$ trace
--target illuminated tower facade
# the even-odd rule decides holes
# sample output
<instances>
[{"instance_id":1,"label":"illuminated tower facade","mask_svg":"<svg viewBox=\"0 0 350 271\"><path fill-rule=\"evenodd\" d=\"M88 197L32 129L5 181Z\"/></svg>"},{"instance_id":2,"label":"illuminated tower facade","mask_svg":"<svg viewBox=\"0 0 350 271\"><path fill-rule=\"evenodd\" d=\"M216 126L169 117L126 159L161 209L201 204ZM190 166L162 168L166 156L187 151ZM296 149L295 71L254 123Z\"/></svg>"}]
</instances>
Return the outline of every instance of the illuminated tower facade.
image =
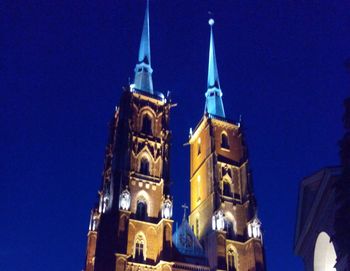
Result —
<instances>
[{"instance_id":1,"label":"illuminated tower facade","mask_svg":"<svg viewBox=\"0 0 350 271\"><path fill-rule=\"evenodd\" d=\"M134 83L124 88L119 105L116 109L110 125L110 135L106 150L104 168L98 203L91 213L85 269L87 271L137 270L166 270L172 250L172 200L169 190L169 164L170 142L169 117L171 105L169 98L153 89L150 47L149 18L149 8L147 2L138 59L135 69L135 76Z\"/></svg>"},{"instance_id":2,"label":"illuminated tower facade","mask_svg":"<svg viewBox=\"0 0 350 271\"><path fill-rule=\"evenodd\" d=\"M252 180L249 169L249 163L247 150L244 140L242 128L239 123L234 123L226 117L224 109L216 59L213 31L214 20L209 20L210 28L210 42L208 76L204 115L194 130L190 132L190 191L191 198L189 222L196 236L204 248L208 261L211 270L237 270L241 271L254 270L265 270L263 246L262 241L261 224L257 216L256 202L253 191Z\"/></svg>"},{"instance_id":3,"label":"illuminated tower facade","mask_svg":"<svg viewBox=\"0 0 350 271\"><path fill-rule=\"evenodd\" d=\"M147 3L137 63L135 69L134 82L123 89L119 105L115 110L110 126L110 132L106 151L101 185L96 206L92 208L88 234L85 271L194 271L228 270L251 271L264 270L262 239L249 172L247 153L240 125L229 121L225 116L216 60L212 26L214 21L210 20L211 29L208 76L208 89L206 93L205 113L197 127L190 136L191 156L191 203L189 220L186 215L186 204L182 221L173 234L173 222L172 218L173 200L170 191L170 142L171 132L169 126L170 109L175 105L171 103L169 95L165 96L153 88L150 46L149 7Z\"/></svg>"}]
</instances>

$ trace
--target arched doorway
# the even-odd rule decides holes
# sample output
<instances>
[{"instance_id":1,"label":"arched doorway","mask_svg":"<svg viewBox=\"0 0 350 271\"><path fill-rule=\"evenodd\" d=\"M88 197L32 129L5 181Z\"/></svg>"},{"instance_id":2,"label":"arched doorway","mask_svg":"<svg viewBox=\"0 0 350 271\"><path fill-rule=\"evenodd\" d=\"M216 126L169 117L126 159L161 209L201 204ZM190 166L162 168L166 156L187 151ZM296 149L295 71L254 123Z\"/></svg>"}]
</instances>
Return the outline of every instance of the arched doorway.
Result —
<instances>
[{"instance_id":1,"label":"arched doorway","mask_svg":"<svg viewBox=\"0 0 350 271\"><path fill-rule=\"evenodd\" d=\"M336 254L333 243L332 243L328 234L324 232L321 232L318 236L316 242L314 252L314 271L336 271L336 268L334 267L336 263Z\"/></svg>"}]
</instances>

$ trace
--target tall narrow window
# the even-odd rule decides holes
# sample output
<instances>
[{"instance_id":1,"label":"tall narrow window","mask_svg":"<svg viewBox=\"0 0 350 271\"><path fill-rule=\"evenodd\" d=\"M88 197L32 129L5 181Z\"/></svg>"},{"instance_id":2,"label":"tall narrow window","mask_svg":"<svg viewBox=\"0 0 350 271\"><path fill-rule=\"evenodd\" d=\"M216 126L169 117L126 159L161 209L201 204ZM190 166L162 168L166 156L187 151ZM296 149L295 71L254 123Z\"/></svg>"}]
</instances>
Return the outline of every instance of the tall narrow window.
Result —
<instances>
[{"instance_id":1,"label":"tall narrow window","mask_svg":"<svg viewBox=\"0 0 350 271\"><path fill-rule=\"evenodd\" d=\"M227 134L223 133L222 132L221 139L221 146L222 148L229 149L229 145L228 138Z\"/></svg>"},{"instance_id":2,"label":"tall narrow window","mask_svg":"<svg viewBox=\"0 0 350 271\"><path fill-rule=\"evenodd\" d=\"M198 138L197 143L197 155L200 155L201 151L201 138Z\"/></svg>"},{"instance_id":3,"label":"tall narrow window","mask_svg":"<svg viewBox=\"0 0 350 271\"><path fill-rule=\"evenodd\" d=\"M224 179L223 182L223 195L226 196L230 196L228 197L232 196L231 193L231 184L228 180Z\"/></svg>"},{"instance_id":4,"label":"tall narrow window","mask_svg":"<svg viewBox=\"0 0 350 271\"><path fill-rule=\"evenodd\" d=\"M199 219L197 218L196 220L195 233L198 239L199 235Z\"/></svg>"},{"instance_id":5,"label":"tall narrow window","mask_svg":"<svg viewBox=\"0 0 350 271\"><path fill-rule=\"evenodd\" d=\"M231 221L227 220L225 220L225 228L227 236L227 239L231 239L231 241L234 237L234 232L233 223Z\"/></svg>"},{"instance_id":6,"label":"tall narrow window","mask_svg":"<svg viewBox=\"0 0 350 271\"><path fill-rule=\"evenodd\" d=\"M201 189L201 177L199 174L197 177L197 201L200 201L201 199L200 195Z\"/></svg>"},{"instance_id":7,"label":"tall narrow window","mask_svg":"<svg viewBox=\"0 0 350 271\"><path fill-rule=\"evenodd\" d=\"M230 177L231 179L232 177L232 173L230 168L226 165L224 166L222 166L221 171L222 177L224 177L227 173Z\"/></svg>"},{"instance_id":8,"label":"tall narrow window","mask_svg":"<svg viewBox=\"0 0 350 271\"><path fill-rule=\"evenodd\" d=\"M225 167L223 166L221 169L221 172L222 178L226 173L227 172Z\"/></svg>"},{"instance_id":9,"label":"tall narrow window","mask_svg":"<svg viewBox=\"0 0 350 271\"><path fill-rule=\"evenodd\" d=\"M142 236L140 235L139 234L136 238L135 247L135 260L138 262L143 262L145 258L145 242Z\"/></svg>"},{"instance_id":10,"label":"tall narrow window","mask_svg":"<svg viewBox=\"0 0 350 271\"><path fill-rule=\"evenodd\" d=\"M145 201L144 200L140 200L137 202L136 219L145 221L147 217L147 205Z\"/></svg>"},{"instance_id":11,"label":"tall narrow window","mask_svg":"<svg viewBox=\"0 0 350 271\"><path fill-rule=\"evenodd\" d=\"M236 271L234 257L234 253L232 249L229 249L228 253L227 258L228 271Z\"/></svg>"},{"instance_id":12,"label":"tall narrow window","mask_svg":"<svg viewBox=\"0 0 350 271\"><path fill-rule=\"evenodd\" d=\"M152 135L152 121L149 115L147 114L146 113L143 117L142 124L142 132L146 134Z\"/></svg>"},{"instance_id":13,"label":"tall narrow window","mask_svg":"<svg viewBox=\"0 0 350 271\"><path fill-rule=\"evenodd\" d=\"M147 158L143 157L141 160L140 165L140 173L146 175L150 175L149 166L149 162Z\"/></svg>"}]
</instances>

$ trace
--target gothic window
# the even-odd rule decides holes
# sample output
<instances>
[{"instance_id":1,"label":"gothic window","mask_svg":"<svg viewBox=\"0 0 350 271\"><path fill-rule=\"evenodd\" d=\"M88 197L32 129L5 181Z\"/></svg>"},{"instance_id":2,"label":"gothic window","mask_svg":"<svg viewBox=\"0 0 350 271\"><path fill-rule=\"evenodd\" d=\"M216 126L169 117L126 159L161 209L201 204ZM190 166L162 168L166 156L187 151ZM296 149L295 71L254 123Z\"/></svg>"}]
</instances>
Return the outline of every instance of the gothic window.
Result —
<instances>
[{"instance_id":1,"label":"gothic window","mask_svg":"<svg viewBox=\"0 0 350 271\"><path fill-rule=\"evenodd\" d=\"M196 226L195 224L195 233L198 239L199 235L199 219L197 218L195 222Z\"/></svg>"},{"instance_id":2,"label":"gothic window","mask_svg":"<svg viewBox=\"0 0 350 271\"><path fill-rule=\"evenodd\" d=\"M143 262L145 259L145 242L144 238L140 235L139 234L136 238L135 247L135 260L138 262Z\"/></svg>"},{"instance_id":3,"label":"gothic window","mask_svg":"<svg viewBox=\"0 0 350 271\"><path fill-rule=\"evenodd\" d=\"M234 237L234 232L233 223L231 221L227 220L225 220L225 228L227 236L227 238L232 240Z\"/></svg>"},{"instance_id":4,"label":"gothic window","mask_svg":"<svg viewBox=\"0 0 350 271\"><path fill-rule=\"evenodd\" d=\"M230 250L229 248L227 256L227 261L228 271L236 271L235 264L234 256L234 252L231 248Z\"/></svg>"},{"instance_id":5,"label":"gothic window","mask_svg":"<svg viewBox=\"0 0 350 271\"><path fill-rule=\"evenodd\" d=\"M231 169L229 168L225 169L227 170L227 173L230 177L231 179L232 177Z\"/></svg>"},{"instance_id":6,"label":"gothic window","mask_svg":"<svg viewBox=\"0 0 350 271\"><path fill-rule=\"evenodd\" d=\"M228 137L226 133L222 133L221 138L221 148L229 149L229 146Z\"/></svg>"},{"instance_id":7,"label":"gothic window","mask_svg":"<svg viewBox=\"0 0 350 271\"><path fill-rule=\"evenodd\" d=\"M138 200L137 204L136 215L136 219L141 220L146 220L147 216L147 205L145 201L146 200Z\"/></svg>"},{"instance_id":8,"label":"gothic window","mask_svg":"<svg viewBox=\"0 0 350 271\"><path fill-rule=\"evenodd\" d=\"M197 155L200 155L201 151L201 138L198 138L197 143Z\"/></svg>"},{"instance_id":9,"label":"gothic window","mask_svg":"<svg viewBox=\"0 0 350 271\"><path fill-rule=\"evenodd\" d=\"M226 179L224 179L223 182L223 195L225 196L229 196L230 198L231 194L231 183Z\"/></svg>"},{"instance_id":10,"label":"gothic window","mask_svg":"<svg viewBox=\"0 0 350 271\"><path fill-rule=\"evenodd\" d=\"M200 201L201 199L200 195L201 181L201 177L199 174L197 177L197 201Z\"/></svg>"},{"instance_id":11,"label":"gothic window","mask_svg":"<svg viewBox=\"0 0 350 271\"><path fill-rule=\"evenodd\" d=\"M227 173L230 177L231 179L232 177L231 169L226 165L224 166L222 166L221 171L222 177L226 175Z\"/></svg>"},{"instance_id":12,"label":"gothic window","mask_svg":"<svg viewBox=\"0 0 350 271\"><path fill-rule=\"evenodd\" d=\"M152 135L152 122L151 118L148 114L144 114L142 121L142 129L141 131L146 134L151 135Z\"/></svg>"},{"instance_id":13,"label":"gothic window","mask_svg":"<svg viewBox=\"0 0 350 271\"><path fill-rule=\"evenodd\" d=\"M146 175L150 175L149 164L149 162L147 158L143 157L141 160L140 165L140 173Z\"/></svg>"}]
</instances>

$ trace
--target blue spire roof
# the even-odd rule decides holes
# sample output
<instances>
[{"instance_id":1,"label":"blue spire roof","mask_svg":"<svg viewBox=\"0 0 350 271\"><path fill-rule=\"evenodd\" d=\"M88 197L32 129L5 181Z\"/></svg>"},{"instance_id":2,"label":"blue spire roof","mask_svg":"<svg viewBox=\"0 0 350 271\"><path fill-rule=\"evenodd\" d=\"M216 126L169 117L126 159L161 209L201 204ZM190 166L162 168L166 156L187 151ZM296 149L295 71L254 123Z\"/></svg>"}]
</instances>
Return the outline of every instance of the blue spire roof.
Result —
<instances>
[{"instance_id":1,"label":"blue spire roof","mask_svg":"<svg viewBox=\"0 0 350 271\"><path fill-rule=\"evenodd\" d=\"M187 220L185 214L184 217L180 226L176 230L173 235L173 241L174 245L179 252L183 255L202 257L204 257L204 251L202 246L197 238L193 232Z\"/></svg>"},{"instance_id":2,"label":"blue spire roof","mask_svg":"<svg viewBox=\"0 0 350 271\"><path fill-rule=\"evenodd\" d=\"M214 20L210 18L209 23L211 29L210 36L209 62L208 69L208 73L207 90L205 94L206 98L205 113L219 117L225 118L225 114L222 99L222 92L220 87L218 71L216 57L214 39L213 32L213 28Z\"/></svg>"},{"instance_id":3,"label":"blue spire roof","mask_svg":"<svg viewBox=\"0 0 350 271\"><path fill-rule=\"evenodd\" d=\"M138 62L135 68L135 76L134 83L136 89L141 90L153 94L152 70L151 65L150 41L149 17L149 1L147 0L147 4L145 14L143 27L140 45L138 58Z\"/></svg>"}]
</instances>

